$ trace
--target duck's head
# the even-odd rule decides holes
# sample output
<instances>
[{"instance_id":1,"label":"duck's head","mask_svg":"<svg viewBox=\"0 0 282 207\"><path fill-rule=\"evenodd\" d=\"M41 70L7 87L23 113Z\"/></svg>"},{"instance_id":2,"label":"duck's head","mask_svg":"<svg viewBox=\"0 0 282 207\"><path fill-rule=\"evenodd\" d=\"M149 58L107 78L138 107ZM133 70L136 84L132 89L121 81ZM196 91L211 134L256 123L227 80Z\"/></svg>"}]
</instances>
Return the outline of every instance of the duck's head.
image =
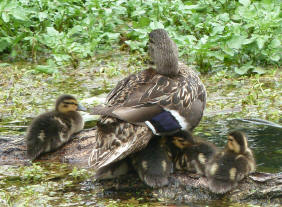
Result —
<instances>
[{"instance_id":1,"label":"duck's head","mask_svg":"<svg viewBox=\"0 0 282 207\"><path fill-rule=\"evenodd\" d=\"M67 113L73 111L85 111L86 109L78 103L76 99L73 96L69 95L62 95L57 99L55 108L56 110L57 111L61 113Z\"/></svg>"},{"instance_id":2,"label":"duck's head","mask_svg":"<svg viewBox=\"0 0 282 207\"><path fill-rule=\"evenodd\" d=\"M230 150L235 152L236 153L243 153L247 150L248 146L247 139L244 133L239 131L233 131L228 134L228 139L227 148Z\"/></svg>"},{"instance_id":3,"label":"duck's head","mask_svg":"<svg viewBox=\"0 0 282 207\"><path fill-rule=\"evenodd\" d=\"M152 60L156 66L156 69L159 74L170 76L174 76L178 74L179 70L178 65L178 50L176 45L169 37L168 33L163 29L156 29L149 33L149 47L148 47L150 58L151 56Z\"/></svg>"}]
</instances>

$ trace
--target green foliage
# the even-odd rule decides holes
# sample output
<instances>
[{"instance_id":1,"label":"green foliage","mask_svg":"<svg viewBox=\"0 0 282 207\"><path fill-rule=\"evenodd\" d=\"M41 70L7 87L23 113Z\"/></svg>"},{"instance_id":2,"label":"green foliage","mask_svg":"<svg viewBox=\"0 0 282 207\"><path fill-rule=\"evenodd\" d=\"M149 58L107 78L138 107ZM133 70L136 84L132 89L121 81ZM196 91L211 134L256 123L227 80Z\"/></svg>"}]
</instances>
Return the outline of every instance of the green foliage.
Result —
<instances>
[{"instance_id":1,"label":"green foliage","mask_svg":"<svg viewBox=\"0 0 282 207\"><path fill-rule=\"evenodd\" d=\"M77 67L80 60L94 56L97 52L129 47L131 51L139 51L142 55L146 50L147 36L150 31L157 28L165 28L176 42L179 48L181 57L189 64L196 64L201 72L217 71L219 69L231 69L240 75L252 72L261 74L266 72L261 68L267 65L281 66L281 46L282 36L280 8L280 1L266 0L261 1L241 0L194 0L186 1L174 0L170 1L162 0L158 1L150 0L143 1L131 0L89 0L79 1L71 0L67 1L63 0L1 0L0 5L0 55L9 59L30 58L35 62L47 57L53 60L45 66L40 66L35 69L48 73L53 73L57 71L56 67L68 64Z\"/></svg>"}]
</instances>

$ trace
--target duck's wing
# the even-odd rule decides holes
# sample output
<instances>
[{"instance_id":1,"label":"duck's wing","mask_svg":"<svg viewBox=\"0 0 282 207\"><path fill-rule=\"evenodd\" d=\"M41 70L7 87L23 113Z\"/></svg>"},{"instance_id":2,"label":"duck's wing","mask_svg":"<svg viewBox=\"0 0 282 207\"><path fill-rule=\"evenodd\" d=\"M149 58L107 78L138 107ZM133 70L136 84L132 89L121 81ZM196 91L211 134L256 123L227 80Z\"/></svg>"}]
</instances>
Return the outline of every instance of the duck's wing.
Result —
<instances>
[{"instance_id":1,"label":"duck's wing","mask_svg":"<svg viewBox=\"0 0 282 207\"><path fill-rule=\"evenodd\" d=\"M141 107L141 105L137 107L135 106L131 106L109 107L101 105L95 106L95 107L91 109L91 114L100 115L104 115L104 116L117 118L124 121L131 123L135 123L143 122L150 119L161 112L162 112L163 108L156 104L143 104Z\"/></svg>"},{"instance_id":2,"label":"duck's wing","mask_svg":"<svg viewBox=\"0 0 282 207\"><path fill-rule=\"evenodd\" d=\"M90 113L97 115L103 115L116 118L132 123L143 122L149 119L158 114L163 110L162 107L155 103L159 101L154 100L154 97L150 97L150 91L155 87L156 83L152 80L156 78L157 75L154 69L147 69L137 74L133 74L124 79L119 82L115 88L111 91L107 97L105 105L98 105L91 109ZM161 90L158 94L164 94Z\"/></svg>"},{"instance_id":3,"label":"duck's wing","mask_svg":"<svg viewBox=\"0 0 282 207\"><path fill-rule=\"evenodd\" d=\"M149 141L153 136L151 131L148 127L136 125L114 118L101 117L103 118L99 121L96 136L96 142L94 145L93 150L89 158L89 166L94 168L94 169L98 170L114 162L121 160L126 157L130 154L140 150L146 147Z\"/></svg>"}]
</instances>

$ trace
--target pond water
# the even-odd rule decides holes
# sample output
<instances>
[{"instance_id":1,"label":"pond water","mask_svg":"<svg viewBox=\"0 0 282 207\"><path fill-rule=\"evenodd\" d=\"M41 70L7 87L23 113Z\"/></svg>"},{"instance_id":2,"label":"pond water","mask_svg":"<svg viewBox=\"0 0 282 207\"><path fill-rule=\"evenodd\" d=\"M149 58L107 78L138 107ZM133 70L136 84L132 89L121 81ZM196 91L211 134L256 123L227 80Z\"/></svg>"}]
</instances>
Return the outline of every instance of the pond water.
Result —
<instances>
[{"instance_id":1,"label":"pond water","mask_svg":"<svg viewBox=\"0 0 282 207\"><path fill-rule=\"evenodd\" d=\"M91 172L71 167L65 164L51 163L36 163L31 166L0 166L0 206L96 206L197 206L201 207L206 206L243 206L238 204L225 201L202 202L182 204L162 201L143 194L138 194L138 192L122 192L118 195L116 192L108 191L101 192L100 186L91 181ZM229 130L242 130L247 134L250 147L253 149L257 163L257 170L265 172L282 172L282 126L274 123L255 119L241 119L219 120L216 117L210 118L205 117L195 131L198 136L210 140L218 146L224 146L226 142L226 135ZM25 127L17 127L13 127L9 128L10 132L22 134ZM26 123L16 123L21 126Z\"/></svg>"}]
</instances>

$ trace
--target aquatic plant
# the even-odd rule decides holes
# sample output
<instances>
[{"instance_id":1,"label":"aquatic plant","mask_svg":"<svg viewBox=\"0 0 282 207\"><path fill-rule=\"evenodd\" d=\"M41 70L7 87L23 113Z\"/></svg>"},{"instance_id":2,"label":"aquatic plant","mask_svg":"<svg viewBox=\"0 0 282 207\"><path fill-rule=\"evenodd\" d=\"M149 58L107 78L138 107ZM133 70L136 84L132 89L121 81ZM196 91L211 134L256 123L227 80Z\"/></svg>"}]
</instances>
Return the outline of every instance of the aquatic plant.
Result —
<instances>
[{"instance_id":1,"label":"aquatic plant","mask_svg":"<svg viewBox=\"0 0 282 207\"><path fill-rule=\"evenodd\" d=\"M157 1L117 0L119 1L103 0L66 1L60 0L51 1L45 0L3 0L0 4L0 56L8 60L29 59L35 62L50 59L44 66L35 67L40 72L53 73L57 71L56 67L69 64L75 68L79 65L80 61L94 56L98 53L108 52L114 49L136 51L142 54L146 51L147 33L156 28L166 28L180 49L182 58L189 64L196 64L201 72L213 72L222 69L229 69L240 75L252 72L261 74L267 72L262 67L269 66L281 66L281 18L280 12L281 2L277 0L252 1L248 0L201 0L197 1L193 0L183 1L177 0L167 1L163 0Z\"/></svg>"}]
</instances>

